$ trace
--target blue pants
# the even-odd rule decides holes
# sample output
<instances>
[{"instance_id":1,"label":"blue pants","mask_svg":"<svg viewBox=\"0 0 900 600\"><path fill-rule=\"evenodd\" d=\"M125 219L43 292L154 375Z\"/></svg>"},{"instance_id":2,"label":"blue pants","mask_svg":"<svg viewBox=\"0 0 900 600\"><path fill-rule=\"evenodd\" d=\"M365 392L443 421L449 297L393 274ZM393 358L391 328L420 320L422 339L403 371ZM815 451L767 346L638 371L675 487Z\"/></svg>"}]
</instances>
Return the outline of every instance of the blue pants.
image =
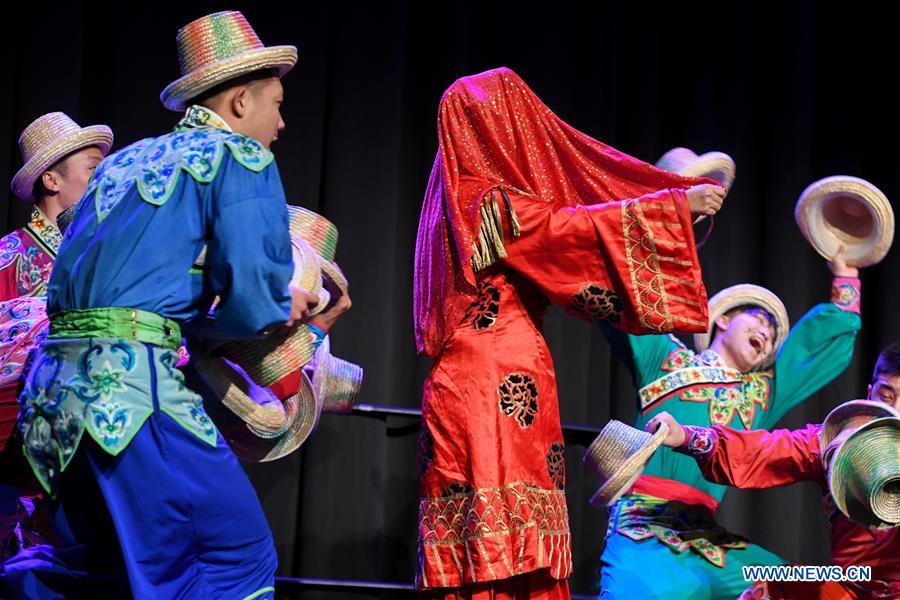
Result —
<instances>
[{"instance_id":1,"label":"blue pants","mask_svg":"<svg viewBox=\"0 0 900 600\"><path fill-rule=\"evenodd\" d=\"M641 599L690 600L735 599L754 582L744 581L742 567L746 565L777 565L785 563L778 556L753 543L744 549L726 549L725 554L725 565L721 567L715 566L693 550L687 549L679 554L654 538L636 541L616 532L608 536L601 560L601 599Z\"/></svg>"},{"instance_id":2,"label":"blue pants","mask_svg":"<svg viewBox=\"0 0 900 600\"><path fill-rule=\"evenodd\" d=\"M4 566L6 584L12 596L50 598L74 596L120 597L129 594L136 598L261 599L274 598L274 577L277 559L270 531L255 492L237 460L220 435L215 449L197 438L157 409L118 458L106 453L87 435L63 476L55 525L57 549L37 548Z\"/></svg>"}]
</instances>

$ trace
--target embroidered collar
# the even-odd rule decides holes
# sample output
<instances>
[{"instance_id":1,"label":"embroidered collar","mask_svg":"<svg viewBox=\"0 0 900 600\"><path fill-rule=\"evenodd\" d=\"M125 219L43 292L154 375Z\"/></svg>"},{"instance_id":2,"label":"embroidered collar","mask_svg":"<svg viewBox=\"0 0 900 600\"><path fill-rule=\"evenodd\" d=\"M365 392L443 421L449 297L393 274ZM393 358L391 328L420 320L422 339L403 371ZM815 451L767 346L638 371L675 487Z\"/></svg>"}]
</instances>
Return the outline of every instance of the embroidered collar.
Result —
<instances>
[{"instance_id":1,"label":"embroidered collar","mask_svg":"<svg viewBox=\"0 0 900 600\"><path fill-rule=\"evenodd\" d=\"M710 348L708 348L697 356L697 360L703 365L719 367L724 369L735 370L727 364L721 356L715 351Z\"/></svg>"},{"instance_id":2,"label":"embroidered collar","mask_svg":"<svg viewBox=\"0 0 900 600\"><path fill-rule=\"evenodd\" d=\"M209 108L198 105L191 105L186 111L183 117L176 126L176 131L200 127L212 127L230 132L234 131L223 118Z\"/></svg>"},{"instance_id":3,"label":"embroidered collar","mask_svg":"<svg viewBox=\"0 0 900 600\"><path fill-rule=\"evenodd\" d=\"M57 226L53 223L35 206L32 211L30 219L27 226L35 235L47 248L54 255L57 253L62 240L62 236L60 231Z\"/></svg>"}]
</instances>

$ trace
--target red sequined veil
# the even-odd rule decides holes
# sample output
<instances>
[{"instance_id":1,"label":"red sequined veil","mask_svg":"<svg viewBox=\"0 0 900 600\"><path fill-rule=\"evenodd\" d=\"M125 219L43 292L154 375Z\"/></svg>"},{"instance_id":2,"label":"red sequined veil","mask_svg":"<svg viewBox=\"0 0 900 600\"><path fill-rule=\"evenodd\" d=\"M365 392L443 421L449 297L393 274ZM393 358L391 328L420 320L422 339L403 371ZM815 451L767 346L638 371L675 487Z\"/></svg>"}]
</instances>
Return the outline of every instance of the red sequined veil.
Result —
<instances>
[{"instance_id":1,"label":"red sequined veil","mask_svg":"<svg viewBox=\"0 0 900 600\"><path fill-rule=\"evenodd\" d=\"M565 463L552 360L541 332L543 315L550 302L588 320L603 319L629 332L706 331L708 315L685 190L706 180L681 177L639 161L577 131L553 114L514 72L501 68L458 80L445 92L439 107L439 147L421 212L415 261L414 320L418 351L436 360L424 388L420 465L419 554L417 586L438 597L568 597L565 580L571 572L571 545L565 497Z\"/></svg>"}]
</instances>

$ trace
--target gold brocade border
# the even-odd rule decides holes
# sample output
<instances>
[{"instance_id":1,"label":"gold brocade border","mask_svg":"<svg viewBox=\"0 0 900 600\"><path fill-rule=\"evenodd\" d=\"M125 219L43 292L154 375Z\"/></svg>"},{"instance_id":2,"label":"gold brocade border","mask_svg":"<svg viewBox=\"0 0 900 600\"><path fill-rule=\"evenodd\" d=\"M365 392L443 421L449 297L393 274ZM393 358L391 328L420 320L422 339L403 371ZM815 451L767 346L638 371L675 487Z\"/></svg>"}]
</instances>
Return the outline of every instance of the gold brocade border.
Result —
<instances>
[{"instance_id":1,"label":"gold brocade border","mask_svg":"<svg viewBox=\"0 0 900 600\"><path fill-rule=\"evenodd\" d=\"M495 488L481 488L436 498L425 498L420 501L419 520L419 536L420 558L437 567L441 588L466 579L464 571L469 570L472 581L478 581L473 555L477 555L479 564L485 565L490 579L498 579L498 569L506 576L522 573L525 556L526 529L536 528L539 540L537 563L548 566L555 561L557 569L567 573L571 568L570 536L564 490L546 490L525 482L516 482ZM499 556L489 553L484 541L508 536L509 541L504 545L509 552L500 552ZM442 558L447 552L451 557L458 573L445 573L446 565ZM425 565L420 564L420 580L427 587L438 583L426 580ZM544 556L544 542L548 539L553 552L547 551L548 556Z\"/></svg>"},{"instance_id":2,"label":"gold brocade border","mask_svg":"<svg viewBox=\"0 0 900 600\"><path fill-rule=\"evenodd\" d=\"M637 310L640 323L643 328L658 332L673 330L673 322L663 281L665 276L661 271L653 235L648 222L643 213L642 203L636 199L622 203L622 222L627 261L637 304ZM649 281L645 278L649 274Z\"/></svg>"}]
</instances>

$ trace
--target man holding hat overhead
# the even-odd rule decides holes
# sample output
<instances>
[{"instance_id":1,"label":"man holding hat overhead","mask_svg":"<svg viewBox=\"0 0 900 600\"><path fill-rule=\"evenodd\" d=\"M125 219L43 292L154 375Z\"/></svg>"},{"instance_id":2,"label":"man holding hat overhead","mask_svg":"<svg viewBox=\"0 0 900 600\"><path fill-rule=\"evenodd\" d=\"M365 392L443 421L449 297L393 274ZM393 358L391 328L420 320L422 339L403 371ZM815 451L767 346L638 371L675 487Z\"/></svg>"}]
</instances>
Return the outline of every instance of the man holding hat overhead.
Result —
<instances>
[{"instance_id":1,"label":"man holding hat overhead","mask_svg":"<svg viewBox=\"0 0 900 600\"><path fill-rule=\"evenodd\" d=\"M20 136L18 142L24 164L12 179L10 189L21 200L33 203L30 220L25 225L0 239L0 303L26 296L32 298L44 295L61 237L57 224L57 215L76 203L84 192L95 167L106 156L113 141L112 131L105 125L81 127L61 111L41 116L28 125ZM40 299L0 305L0 328L4 344L0 349L0 475L0 520L12 528L29 511L19 499L27 472L17 448L9 447L19 410L17 399L25 357L35 341L31 306L44 302ZM29 534L16 525L7 539L5 526L0 525L0 558L15 551L27 541L21 536Z\"/></svg>"},{"instance_id":2,"label":"man holding hat overhead","mask_svg":"<svg viewBox=\"0 0 900 600\"><path fill-rule=\"evenodd\" d=\"M280 79L298 60L294 46L265 47L241 13L230 11L204 16L179 30L177 37L182 76L160 94L165 107L185 114L172 133L140 141L110 156L98 166L61 245L48 291L49 336L31 364L23 392L20 426L26 456L44 488L60 497L69 525L59 544L84 545L82 586L114 585L117 565L124 565L132 597L272 598L276 558L271 535L254 490L236 459L209 418L198 395L186 385L176 365L183 326L208 313L215 297L215 326L225 337L256 337L306 320L316 297L289 284L293 268L284 192L270 146L284 127L280 112L283 91ZM99 547L98 536L113 532L112 546ZM204 268L192 268L205 247Z\"/></svg>"},{"instance_id":3,"label":"man holding hat overhead","mask_svg":"<svg viewBox=\"0 0 900 600\"><path fill-rule=\"evenodd\" d=\"M709 302L710 332L695 335L696 353L672 336L632 336L602 325L606 337L632 373L639 397L638 428L665 410L687 425L726 426L744 429L771 429L784 414L838 376L849 365L859 324L860 288L857 269L845 264L843 248L828 265L834 275L831 302L813 307L789 334L788 314L781 300L769 290L752 284L739 284L720 291ZM778 556L720 527L715 520L715 511L725 492L725 487L706 481L692 459L663 448L654 454L628 494L610 507L610 523L602 559L601 588L604 597L666 598L690 596L690 588L710 597L736 597L746 587L741 566L783 563ZM652 563L664 576L646 580L645 567Z\"/></svg>"},{"instance_id":4,"label":"man holding hat overhead","mask_svg":"<svg viewBox=\"0 0 900 600\"><path fill-rule=\"evenodd\" d=\"M682 426L667 412L660 413L647 423L646 429L654 432L661 422L667 425L668 434L663 444L695 460L704 477L719 484L748 488L768 488L804 481L819 482L825 497L824 503L831 525L831 546L832 564L840 566L872 566L872 581L853 583L802 583L798 582L758 583L747 595L756 598L891 598L900 596L900 514L900 494L889 484L900 476L900 414L896 409L900 392L900 343L894 343L883 350L878 358L866 401L850 401L835 408L821 425L809 425L799 430L743 431L717 425L710 427Z\"/></svg>"}]
</instances>

